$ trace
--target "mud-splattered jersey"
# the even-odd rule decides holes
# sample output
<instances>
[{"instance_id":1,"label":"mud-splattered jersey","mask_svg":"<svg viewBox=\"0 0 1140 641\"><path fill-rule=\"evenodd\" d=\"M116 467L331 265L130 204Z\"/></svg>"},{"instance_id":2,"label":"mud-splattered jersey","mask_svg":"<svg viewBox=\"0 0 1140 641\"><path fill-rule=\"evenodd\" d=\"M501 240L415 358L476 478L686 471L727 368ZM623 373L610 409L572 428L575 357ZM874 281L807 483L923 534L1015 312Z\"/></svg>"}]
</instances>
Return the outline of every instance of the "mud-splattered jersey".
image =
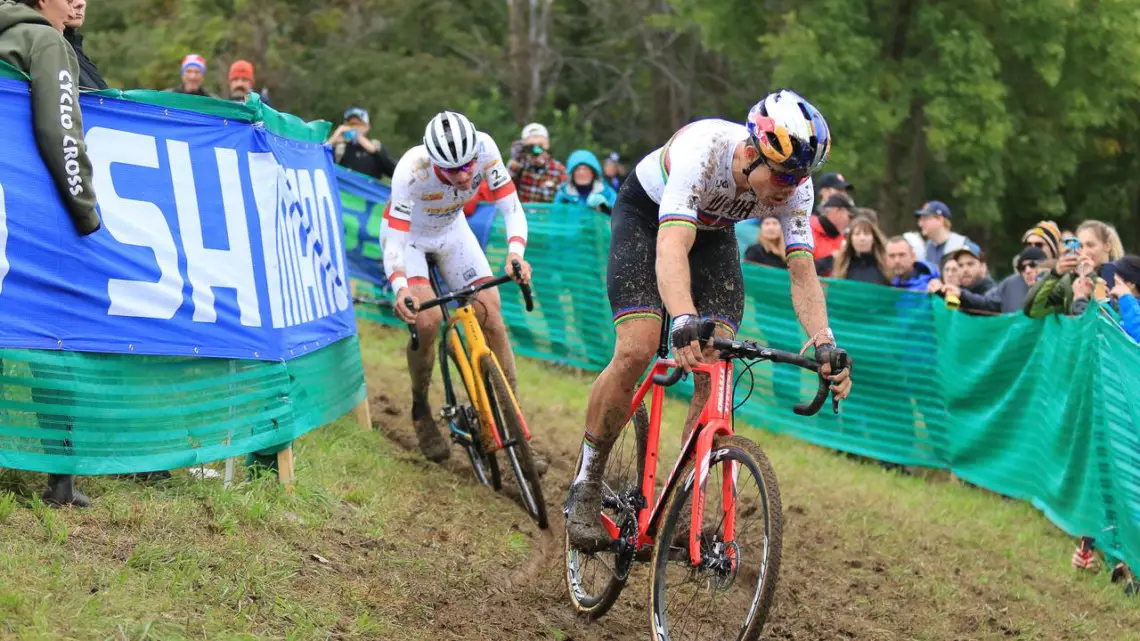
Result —
<instances>
[{"instance_id":1,"label":"mud-splattered jersey","mask_svg":"<svg viewBox=\"0 0 1140 641\"><path fill-rule=\"evenodd\" d=\"M748 138L748 130L742 125L718 119L708 119L694 122L682 128L662 147L652 152L640 161L635 170L639 181L651 199L659 205L659 219L662 225L673 223L688 224L704 230L721 228L752 218L777 217L781 223L787 252L802 251L811 252L814 245L809 216L815 202L812 180L805 181L784 203L771 204L760 201L750 189L737 196L731 161L738 143Z\"/></svg>"}]
</instances>

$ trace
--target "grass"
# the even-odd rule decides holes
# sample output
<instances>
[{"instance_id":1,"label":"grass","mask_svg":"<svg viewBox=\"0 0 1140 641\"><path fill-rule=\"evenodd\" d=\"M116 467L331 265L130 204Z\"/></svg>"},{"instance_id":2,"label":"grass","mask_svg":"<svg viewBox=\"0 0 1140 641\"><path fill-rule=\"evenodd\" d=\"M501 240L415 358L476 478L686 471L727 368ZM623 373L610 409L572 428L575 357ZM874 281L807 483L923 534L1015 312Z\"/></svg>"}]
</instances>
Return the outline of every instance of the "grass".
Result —
<instances>
[{"instance_id":1,"label":"grass","mask_svg":"<svg viewBox=\"0 0 1140 641\"><path fill-rule=\"evenodd\" d=\"M638 639L647 637L646 572L637 570L615 610L595 625L577 621L566 604L562 572L559 510L579 440L591 376L520 362L521 395L537 447L552 463L544 483L555 532L538 532L512 500L475 485L459 455L443 466L427 464L413 447L400 333L363 323L361 333L377 431L362 429L347 418L307 435L296 444L297 484L292 496L271 480L253 480L228 489L178 472L172 481L153 487L111 478L79 479L95 503L89 510L49 510L37 498L44 475L0 472L0 639L394 639ZM984 639L1140 639L1140 602L1127 598L1104 577L1078 574L1067 567L1074 543L1029 506L945 481L941 476L903 477L785 437L745 428L741 431L763 444L779 475L785 511L784 561L776 605L765 638L921 640ZM683 406L669 403L663 456L674 455Z\"/></svg>"}]
</instances>

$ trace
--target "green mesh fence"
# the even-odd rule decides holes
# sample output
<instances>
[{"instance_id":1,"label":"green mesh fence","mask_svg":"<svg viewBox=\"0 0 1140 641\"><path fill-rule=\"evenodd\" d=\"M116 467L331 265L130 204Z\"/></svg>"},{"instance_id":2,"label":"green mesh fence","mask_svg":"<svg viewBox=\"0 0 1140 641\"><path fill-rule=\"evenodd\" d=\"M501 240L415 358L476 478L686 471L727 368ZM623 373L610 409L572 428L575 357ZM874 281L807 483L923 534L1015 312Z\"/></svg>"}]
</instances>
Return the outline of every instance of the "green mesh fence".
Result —
<instances>
[{"instance_id":1,"label":"green mesh fence","mask_svg":"<svg viewBox=\"0 0 1140 641\"><path fill-rule=\"evenodd\" d=\"M287 362L148 356L8 349L1 351L0 398L0 467L57 473L104 474L180 468L278 446L345 414L366 396L358 339L353 336Z\"/></svg>"},{"instance_id":2,"label":"green mesh fence","mask_svg":"<svg viewBox=\"0 0 1140 641\"><path fill-rule=\"evenodd\" d=\"M813 419L796 416L791 407L810 398L817 385L812 373L763 363L752 368L753 393L737 414L750 425L795 436L820 445L891 462L948 469L974 484L1033 503L1068 534L1096 536L1102 549L1140 565L1140 401L1140 349L1112 323L1093 312L1079 318L974 317L946 310L938 298L861 283L825 280L832 329L855 362L855 393L837 417L827 409ZM504 295L504 315L519 354L592 370L602 369L611 356L614 334L605 289L606 256L609 244L609 219L599 214L566 206L529 206L530 242L527 255L535 270L536 310L528 315L516 295ZM785 349L797 349L806 339L792 310L788 274L780 270L745 264L747 308L740 336ZM496 267L506 258L501 219L492 231L489 256ZM737 402L744 401L751 380L740 368ZM678 386L677 393L687 395L691 388Z\"/></svg>"}]
</instances>

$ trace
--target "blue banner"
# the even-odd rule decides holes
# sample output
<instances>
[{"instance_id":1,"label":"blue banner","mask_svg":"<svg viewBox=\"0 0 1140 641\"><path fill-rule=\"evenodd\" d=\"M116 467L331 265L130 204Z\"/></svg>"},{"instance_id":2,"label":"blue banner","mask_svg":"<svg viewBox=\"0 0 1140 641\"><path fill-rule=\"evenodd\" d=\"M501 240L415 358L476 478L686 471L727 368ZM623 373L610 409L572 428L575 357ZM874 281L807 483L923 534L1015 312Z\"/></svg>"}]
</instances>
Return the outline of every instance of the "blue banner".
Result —
<instances>
[{"instance_id":1,"label":"blue banner","mask_svg":"<svg viewBox=\"0 0 1140 641\"><path fill-rule=\"evenodd\" d=\"M261 126L199 113L94 96L80 98L103 229L79 238L38 152L33 134L28 84L0 78L0 122L5 122L4 153L0 154L0 347L282 360L305 354L356 332L348 286L339 201L330 152L324 146L278 137Z\"/></svg>"},{"instance_id":2,"label":"blue banner","mask_svg":"<svg viewBox=\"0 0 1140 641\"><path fill-rule=\"evenodd\" d=\"M345 247L350 277L360 279L384 288L388 286L382 263L382 255L379 238L384 209L392 191L388 185L356 172L336 166L336 175L340 190L340 202L343 213ZM482 246L486 248L492 224L498 211L492 204L480 204L472 215L467 218L467 222Z\"/></svg>"}]
</instances>

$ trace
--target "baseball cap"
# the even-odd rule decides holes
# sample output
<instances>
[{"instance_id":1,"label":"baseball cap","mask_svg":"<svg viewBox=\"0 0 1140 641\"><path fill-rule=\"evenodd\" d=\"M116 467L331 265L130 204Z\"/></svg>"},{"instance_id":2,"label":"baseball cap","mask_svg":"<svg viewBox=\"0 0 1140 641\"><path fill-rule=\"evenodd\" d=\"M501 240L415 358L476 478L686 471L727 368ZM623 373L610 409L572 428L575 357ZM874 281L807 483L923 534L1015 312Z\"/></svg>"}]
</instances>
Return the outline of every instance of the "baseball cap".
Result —
<instances>
[{"instance_id":1,"label":"baseball cap","mask_svg":"<svg viewBox=\"0 0 1140 641\"><path fill-rule=\"evenodd\" d=\"M1116 273L1128 282L1135 284L1140 284L1140 257L1133 255L1127 255L1111 263L1116 267Z\"/></svg>"},{"instance_id":2,"label":"baseball cap","mask_svg":"<svg viewBox=\"0 0 1140 641\"><path fill-rule=\"evenodd\" d=\"M956 258L961 255L967 254L972 256L980 261L984 262L984 254L978 245L972 242L968 242L963 247L949 253L948 256L951 257Z\"/></svg>"},{"instance_id":3,"label":"baseball cap","mask_svg":"<svg viewBox=\"0 0 1140 641\"><path fill-rule=\"evenodd\" d=\"M915 215L919 216L926 215L938 215L948 219L952 218L951 210L946 204L940 201L928 201L923 205L921 209L915 211Z\"/></svg>"},{"instance_id":4,"label":"baseball cap","mask_svg":"<svg viewBox=\"0 0 1140 641\"><path fill-rule=\"evenodd\" d=\"M231 65L228 78L232 80L236 78L244 78L254 82L254 69L253 64L245 60L238 60Z\"/></svg>"},{"instance_id":5,"label":"baseball cap","mask_svg":"<svg viewBox=\"0 0 1140 641\"><path fill-rule=\"evenodd\" d=\"M855 209L855 203L851 198L843 194L835 194L831 196L822 204L821 209L836 208L843 208L851 210Z\"/></svg>"},{"instance_id":6,"label":"baseball cap","mask_svg":"<svg viewBox=\"0 0 1140 641\"><path fill-rule=\"evenodd\" d=\"M357 107L352 107L345 111L343 119L346 121L352 117L356 117L366 124L370 124L368 112L365 109Z\"/></svg>"},{"instance_id":7,"label":"baseball cap","mask_svg":"<svg viewBox=\"0 0 1140 641\"><path fill-rule=\"evenodd\" d=\"M822 174L814 184L819 188L834 188L854 191L854 185L847 180L843 174L834 172Z\"/></svg>"},{"instance_id":8,"label":"baseball cap","mask_svg":"<svg viewBox=\"0 0 1140 641\"><path fill-rule=\"evenodd\" d=\"M183 59L181 63L181 71L184 73L188 67L196 67L204 74L206 70L206 61L204 57L198 54L188 54Z\"/></svg>"},{"instance_id":9,"label":"baseball cap","mask_svg":"<svg viewBox=\"0 0 1140 641\"><path fill-rule=\"evenodd\" d=\"M1019 253L1017 257L1016 264L1019 269L1026 261L1036 261L1038 262L1046 260L1047 257L1043 250L1035 246L1028 246Z\"/></svg>"},{"instance_id":10,"label":"baseball cap","mask_svg":"<svg viewBox=\"0 0 1140 641\"><path fill-rule=\"evenodd\" d=\"M549 139L549 134L547 128L543 125L539 123L530 123L523 128L521 134L521 139L525 140L526 139L533 136L540 136Z\"/></svg>"}]
</instances>

